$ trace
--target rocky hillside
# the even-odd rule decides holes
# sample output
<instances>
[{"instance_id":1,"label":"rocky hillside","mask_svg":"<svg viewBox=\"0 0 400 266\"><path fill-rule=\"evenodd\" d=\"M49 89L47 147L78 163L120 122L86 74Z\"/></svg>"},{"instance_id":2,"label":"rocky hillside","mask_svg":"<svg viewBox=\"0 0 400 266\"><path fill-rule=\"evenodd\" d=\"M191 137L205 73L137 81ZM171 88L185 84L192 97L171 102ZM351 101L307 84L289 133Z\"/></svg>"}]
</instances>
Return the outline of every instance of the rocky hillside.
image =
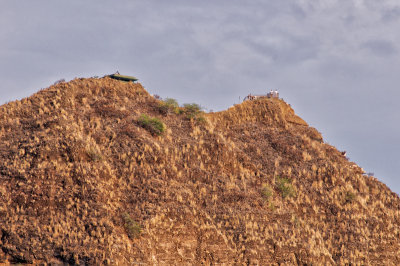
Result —
<instances>
[{"instance_id":1,"label":"rocky hillside","mask_svg":"<svg viewBox=\"0 0 400 266\"><path fill-rule=\"evenodd\" d=\"M400 242L399 197L375 178L365 175L361 168L350 162L335 148L323 142L321 135L295 114L289 105L278 99L263 99L245 102L222 112L201 114L192 106L178 107L153 98L141 85L103 78L99 79L78 79L49 87L28 98L0 106L0 263L100 264L125 265L142 263L146 265L235 264L260 265L280 264L295 265L312 264L329 265L358 264L400 265Z\"/></svg>"}]
</instances>

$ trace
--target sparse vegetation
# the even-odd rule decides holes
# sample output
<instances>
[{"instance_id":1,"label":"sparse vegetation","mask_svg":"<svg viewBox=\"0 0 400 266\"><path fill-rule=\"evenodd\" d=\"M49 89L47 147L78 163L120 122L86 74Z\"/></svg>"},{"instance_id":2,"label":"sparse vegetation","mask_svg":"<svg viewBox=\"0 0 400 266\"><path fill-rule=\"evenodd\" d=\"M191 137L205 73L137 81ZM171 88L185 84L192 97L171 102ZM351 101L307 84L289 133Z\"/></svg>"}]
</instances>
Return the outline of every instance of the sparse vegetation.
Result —
<instances>
[{"instance_id":1,"label":"sparse vegetation","mask_svg":"<svg viewBox=\"0 0 400 266\"><path fill-rule=\"evenodd\" d=\"M159 103L158 108L159 112L164 115L166 115L172 112L177 114L178 112L179 114L179 105L177 101L175 99L171 98L166 98L166 99Z\"/></svg>"},{"instance_id":2,"label":"sparse vegetation","mask_svg":"<svg viewBox=\"0 0 400 266\"><path fill-rule=\"evenodd\" d=\"M264 200L268 202L270 201L270 199L273 195L273 189L267 184L263 184L261 190L261 194Z\"/></svg>"},{"instance_id":3,"label":"sparse vegetation","mask_svg":"<svg viewBox=\"0 0 400 266\"><path fill-rule=\"evenodd\" d=\"M94 162L101 161L103 158L100 152L93 148L91 148L86 151L88 156L90 160Z\"/></svg>"},{"instance_id":4,"label":"sparse vegetation","mask_svg":"<svg viewBox=\"0 0 400 266\"><path fill-rule=\"evenodd\" d=\"M142 114L138 120L139 125L148 130L151 134L156 135L162 135L162 134L165 130L165 126L163 122L159 119L155 117L149 117L148 115L144 114Z\"/></svg>"},{"instance_id":5,"label":"sparse vegetation","mask_svg":"<svg viewBox=\"0 0 400 266\"><path fill-rule=\"evenodd\" d=\"M276 209L276 207L274 203L275 202L269 202L268 207L273 213Z\"/></svg>"},{"instance_id":6,"label":"sparse vegetation","mask_svg":"<svg viewBox=\"0 0 400 266\"><path fill-rule=\"evenodd\" d=\"M126 231L128 235L131 239L133 239L137 238L140 234L142 230L142 229L139 223L134 220L128 213L124 213L123 215L124 225Z\"/></svg>"},{"instance_id":7,"label":"sparse vegetation","mask_svg":"<svg viewBox=\"0 0 400 266\"><path fill-rule=\"evenodd\" d=\"M293 197L296 195L295 189L294 188L289 179L282 177L277 176L276 179L276 185L278 190L280 191L282 198Z\"/></svg>"},{"instance_id":8,"label":"sparse vegetation","mask_svg":"<svg viewBox=\"0 0 400 266\"><path fill-rule=\"evenodd\" d=\"M350 191L346 191L345 194L345 203L351 203L355 200L356 196L354 193Z\"/></svg>"},{"instance_id":9,"label":"sparse vegetation","mask_svg":"<svg viewBox=\"0 0 400 266\"><path fill-rule=\"evenodd\" d=\"M281 99L248 101L221 112L204 114L197 108L178 107L179 115L160 116L156 101L137 83L124 83L107 78L78 79L44 89L30 97L0 106L0 263L63 264L100 265L169 264L311 265L400 265L400 242L399 197L376 178L368 176L356 165L344 159L336 148L323 142L319 132L310 129ZM164 131L164 137L151 138L153 116L163 124L168 122L168 128L155 122L156 133ZM198 126L198 117L205 117L209 123ZM195 119L186 117L186 112L197 114Z\"/></svg>"},{"instance_id":10,"label":"sparse vegetation","mask_svg":"<svg viewBox=\"0 0 400 266\"><path fill-rule=\"evenodd\" d=\"M187 104L189 103L185 104L184 103L182 111L185 115L187 119L191 119L201 121L205 121L204 117L203 116L202 107L199 105L195 103L193 103Z\"/></svg>"}]
</instances>

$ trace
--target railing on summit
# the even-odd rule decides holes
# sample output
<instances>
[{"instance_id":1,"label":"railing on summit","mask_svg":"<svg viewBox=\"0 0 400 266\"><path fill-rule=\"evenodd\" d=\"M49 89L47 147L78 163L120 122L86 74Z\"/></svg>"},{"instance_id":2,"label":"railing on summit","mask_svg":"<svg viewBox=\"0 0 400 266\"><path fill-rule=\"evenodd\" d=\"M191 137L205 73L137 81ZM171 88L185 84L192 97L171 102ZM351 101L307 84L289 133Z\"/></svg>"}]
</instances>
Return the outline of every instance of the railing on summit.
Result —
<instances>
[{"instance_id":1,"label":"railing on summit","mask_svg":"<svg viewBox=\"0 0 400 266\"><path fill-rule=\"evenodd\" d=\"M279 98L279 92L276 90L272 90L266 94L256 95L254 95L250 94L245 97L243 101L251 100L255 100L261 98Z\"/></svg>"}]
</instances>

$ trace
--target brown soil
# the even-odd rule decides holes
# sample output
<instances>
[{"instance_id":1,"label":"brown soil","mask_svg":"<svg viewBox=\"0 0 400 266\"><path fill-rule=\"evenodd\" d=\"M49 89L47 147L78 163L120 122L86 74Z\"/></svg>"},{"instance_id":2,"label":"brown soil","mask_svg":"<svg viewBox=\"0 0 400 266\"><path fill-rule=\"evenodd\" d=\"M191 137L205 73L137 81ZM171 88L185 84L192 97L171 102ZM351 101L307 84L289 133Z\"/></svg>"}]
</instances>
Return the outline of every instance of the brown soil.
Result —
<instances>
[{"instance_id":1,"label":"brown soil","mask_svg":"<svg viewBox=\"0 0 400 266\"><path fill-rule=\"evenodd\" d=\"M335 148L323 142L321 135L295 114L288 104L278 99L263 99L245 102L222 112L205 114L205 120L188 119L185 115L172 112L161 114L159 106L160 102L148 94L140 84L127 83L106 78L96 79L78 79L52 86L20 101L11 102L0 107L0 263L101 264L119 265L139 264L185 265L196 264L236 264L259 265L282 264L294 265L313 264L324 265L363 264L400 265L399 197L375 178L366 176L360 168L348 160ZM153 135L137 122L141 114L157 117L165 123L167 130L160 136Z\"/></svg>"}]
</instances>

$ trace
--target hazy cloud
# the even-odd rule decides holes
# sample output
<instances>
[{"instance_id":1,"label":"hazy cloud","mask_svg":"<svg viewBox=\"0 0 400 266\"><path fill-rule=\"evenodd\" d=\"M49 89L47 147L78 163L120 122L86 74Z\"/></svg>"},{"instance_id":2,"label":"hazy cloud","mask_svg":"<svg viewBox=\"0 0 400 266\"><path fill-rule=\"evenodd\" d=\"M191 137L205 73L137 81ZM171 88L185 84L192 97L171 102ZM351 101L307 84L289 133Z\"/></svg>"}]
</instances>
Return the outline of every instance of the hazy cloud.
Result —
<instances>
[{"instance_id":1,"label":"hazy cloud","mask_svg":"<svg viewBox=\"0 0 400 266\"><path fill-rule=\"evenodd\" d=\"M365 48L368 50L373 54L379 56L390 56L396 53L396 49L394 45L390 42L382 40L370 40L372 41L368 41L362 44L361 48Z\"/></svg>"},{"instance_id":2,"label":"hazy cloud","mask_svg":"<svg viewBox=\"0 0 400 266\"><path fill-rule=\"evenodd\" d=\"M388 9L384 11L383 10L382 16L382 20L385 22L396 22L400 17L400 7L396 7L394 8Z\"/></svg>"}]
</instances>

